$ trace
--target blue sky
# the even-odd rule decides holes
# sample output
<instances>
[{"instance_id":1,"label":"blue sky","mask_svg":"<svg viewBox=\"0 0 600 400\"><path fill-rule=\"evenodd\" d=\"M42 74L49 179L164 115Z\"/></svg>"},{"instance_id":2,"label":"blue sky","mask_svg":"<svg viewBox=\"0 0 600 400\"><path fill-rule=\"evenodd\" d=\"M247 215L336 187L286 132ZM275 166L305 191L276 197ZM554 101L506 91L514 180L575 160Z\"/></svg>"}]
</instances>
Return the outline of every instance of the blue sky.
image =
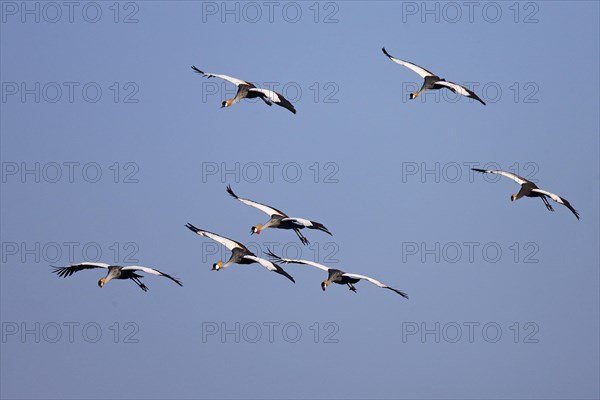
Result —
<instances>
[{"instance_id":1,"label":"blue sky","mask_svg":"<svg viewBox=\"0 0 600 400\"><path fill-rule=\"evenodd\" d=\"M163 1L50 3L1 1L1 155L2 160L0 306L2 324L0 394L8 398L599 398L599 346L599 7L597 2L428 2L167 2ZM317 261L342 270L369 275L409 294L409 301L362 281L356 294L337 284L322 292L323 271L300 265L283 266L297 280L295 284L254 264L211 273L210 265L229 254L185 228L186 222L248 244L251 249ZM50 273L50 266L85 261L151 266L182 279L184 287L151 275L142 279L151 289L145 294L131 282L113 281L100 290L96 285L103 271L84 271L64 280ZM302 246L292 232L271 229L250 237L249 228L269 217L232 199L224 190L229 183L239 196L269 204L292 215L322 222L334 233L304 232L312 245ZM222 110L219 103L233 94L232 85L192 73L190 65L274 88L294 103L298 113L248 100ZM563 205L550 214L538 199L509 200L519 187L513 181L472 174L470 167L493 167L515 172L568 199L581 215L579 222ZM393 55L416 63L451 81L472 87L488 106L443 91L408 100L421 78L382 55L383 45Z\"/></svg>"}]
</instances>

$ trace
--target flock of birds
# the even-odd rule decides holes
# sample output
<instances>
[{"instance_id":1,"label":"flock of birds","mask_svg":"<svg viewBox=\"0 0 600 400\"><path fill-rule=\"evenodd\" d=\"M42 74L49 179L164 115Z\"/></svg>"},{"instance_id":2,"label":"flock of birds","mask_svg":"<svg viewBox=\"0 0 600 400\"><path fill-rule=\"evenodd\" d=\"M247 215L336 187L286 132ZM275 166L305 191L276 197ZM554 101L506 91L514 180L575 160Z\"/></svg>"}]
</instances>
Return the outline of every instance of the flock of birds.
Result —
<instances>
[{"instance_id":1,"label":"flock of birds","mask_svg":"<svg viewBox=\"0 0 600 400\"><path fill-rule=\"evenodd\" d=\"M275 254L269 249L266 253L271 260L257 256L241 243L197 227L189 223L185 226L196 234L217 242L226 247L232 254L227 262L219 261L213 264L212 270L218 271L235 264L248 264L257 263L266 269L282 275L294 282L294 278L283 269L277 262L284 264L297 264L308 265L325 271L329 276L320 284L324 292L331 283L348 286L351 291L356 292L355 284L363 279L381 288L388 289L407 299L406 293L388 286L373 278L328 267L313 261L283 258ZM227 189L228 194L242 203L255 208L267 214L270 218L266 223L252 226L251 234L260 234L262 230L270 228L293 230L303 244L308 245L309 241L300 231L305 228L319 230L332 236L330 231L321 223L307 219L292 217L273 207L237 196L229 185ZM112 279L130 279L144 291L149 290L140 280L143 276L136 272L142 272L153 275L166 277L182 287L181 281L156 269L142 266L121 266L92 262L86 262L63 267L54 267L53 272L62 277L67 277L82 270L102 268L107 270L107 275L99 280L98 284L101 288ZM260 98L268 105L276 104L295 114L297 109L281 94L271 90L260 88L249 82L221 74L206 73L192 65L193 71L208 78L216 77L227 81L237 86L237 91L235 96L222 102L221 107L230 107L243 99ZM383 53L392 61L413 71L424 79L422 87L417 91L410 94L409 99L415 99L426 90L437 90L445 88L466 97L474 99L485 105L487 104L471 90L455 83L448 81L413 63L393 57L382 47ZM488 170L472 168L474 171L486 174L496 174L513 180L522 186L519 191L511 196L511 202L523 197L540 197L549 211L554 211L552 205L548 202L548 198L565 206L579 219L579 214L566 199L548 191L540 189L536 184L515 174L499 170Z\"/></svg>"}]
</instances>

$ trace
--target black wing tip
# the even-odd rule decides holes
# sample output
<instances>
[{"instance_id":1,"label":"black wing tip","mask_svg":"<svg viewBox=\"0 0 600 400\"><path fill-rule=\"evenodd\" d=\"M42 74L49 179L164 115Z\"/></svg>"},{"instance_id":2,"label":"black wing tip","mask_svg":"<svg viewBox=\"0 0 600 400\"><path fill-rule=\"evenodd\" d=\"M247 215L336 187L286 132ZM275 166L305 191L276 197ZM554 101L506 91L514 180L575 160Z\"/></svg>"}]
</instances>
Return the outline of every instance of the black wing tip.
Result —
<instances>
[{"instance_id":1,"label":"black wing tip","mask_svg":"<svg viewBox=\"0 0 600 400\"><path fill-rule=\"evenodd\" d=\"M233 197L237 199L239 199L239 198L233 191L230 184L228 184L227 189L227 193L229 194Z\"/></svg>"},{"instance_id":2,"label":"black wing tip","mask_svg":"<svg viewBox=\"0 0 600 400\"><path fill-rule=\"evenodd\" d=\"M57 276L65 278L71 275L72 275L73 272L66 267L57 267L52 265L50 266L54 269L50 272L57 274Z\"/></svg>"},{"instance_id":3,"label":"black wing tip","mask_svg":"<svg viewBox=\"0 0 600 400\"><path fill-rule=\"evenodd\" d=\"M168 278L180 286L183 286L182 282L179 279L165 273L161 272L162 275Z\"/></svg>"},{"instance_id":4,"label":"black wing tip","mask_svg":"<svg viewBox=\"0 0 600 400\"><path fill-rule=\"evenodd\" d=\"M407 293L401 291L390 287L386 287L389 289L395 292L401 296L407 299L409 298Z\"/></svg>"},{"instance_id":5,"label":"black wing tip","mask_svg":"<svg viewBox=\"0 0 600 400\"><path fill-rule=\"evenodd\" d=\"M194 72L199 73L203 75L205 75L205 73L193 65L191 67Z\"/></svg>"},{"instance_id":6,"label":"black wing tip","mask_svg":"<svg viewBox=\"0 0 600 400\"><path fill-rule=\"evenodd\" d=\"M183 286L183 284L179 279L171 277L172 280L181 287Z\"/></svg>"},{"instance_id":7,"label":"black wing tip","mask_svg":"<svg viewBox=\"0 0 600 400\"><path fill-rule=\"evenodd\" d=\"M196 233L197 233L201 230L190 223L186 223L186 225L185 226L192 231Z\"/></svg>"},{"instance_id":8,"label":"black wing tip","mask_svg":"<svg viewBox=\"0 0 600 400\"><path fill-rule=\"evenodd\" d=\"M60 275L64 269L64 267L57 267L53 265L50 265L50 266L52 269L51 273L55 273L59 275L60 277Z\"/></svg>"},{"instance_id":9,"label":"black wing tip","mask_svg":"<svg viewBox=\"0 0 600 400\"><path fill-rule=\"evenodd\" d=\"M278 268L277 272L282 275L289 279L290 280L295 284L296 283L294 278L284 270L284 269L279 266L277 266Z\"/></svg>"},{"instance_id":10,"label":"black wing tip","mask_svg":"<svg viewBox=\"0 0 600 400\"><path fill-rule=\"evenodd\" d=\"M316 229L324 232L332 236L333 236L332 234L327 227L326 227L321 223L313 221L310 222L313 224L314 229Z\"/></svg>"},{"instance_id":11,"label":"black wing tip","mask_svg":"<svg viewBox=\"0 0 600 400\"><path fill-rule=\"evenodd\" d=\"M475 168L470 168L474 171L480 172L482 173L486 173L487 171L483 169Z\"/></svg>"},{"instance_id":12,"label":"black wing tip","mask_svg":"<svg viewBox=\"0 0 600 400\"><path fill-rule=\"evenodd\" d=\"M277 95L281 98L281 102L276 102L276 104L286 109L294 114L296 114L296 110L293 104L288 100L284 98L281 94L277 93ZM272 104L270 101L266 103L270 106Z\"/></svg>"},{"instance_id":13,"label":"black wing tip","mask_svg":"<svg viewBox=\"0 0 600 400\"><path fill-rule=\"evenodd\" d=\"M383 48L381 49L384 54L389 57L393 57L386 51L385 47L381 47Z\"/></svg>"},{"instance_id":14,"label":"black wing tip","mask_svg":"<svg viewBox=\"0 0 600 400\"><path fill-rule=\"evenodd\" d=\"M321 224L321 226L320 230L330 235L330 236L334 236L333 235L329 230L328 228Z\"/></svg>"}]
</instances>

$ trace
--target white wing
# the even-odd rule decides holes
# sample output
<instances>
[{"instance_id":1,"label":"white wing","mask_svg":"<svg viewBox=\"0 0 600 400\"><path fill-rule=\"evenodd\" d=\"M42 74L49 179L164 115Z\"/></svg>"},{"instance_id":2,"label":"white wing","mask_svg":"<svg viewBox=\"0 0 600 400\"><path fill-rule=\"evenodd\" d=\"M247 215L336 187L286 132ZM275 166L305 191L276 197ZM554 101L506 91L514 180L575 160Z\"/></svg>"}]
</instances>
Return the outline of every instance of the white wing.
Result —
<instances>
[{"instance_id":1,"label":"white wing","mask_svg":"<svg viewBox=\"0 0 600 400\"><path fill-rule=\"evenodd\" d=\"M229 184L226 191L233 197L245 204L258 209L270 216L275 215L284 216L282 217L287 217L287 215L280 211L272 207L250 200L238 197L233 191Z\"/></svg>"},{"instance_id":2,"label":"white wing","mask_svg":"<svg viewBox=\"0 0 600 400\"><path fill-rule=\"evenodd\" d=\"M260 210L270 216L275 215L277 215L284 216L285 214L271 207L251 200L240 198L238 198L238 200L247 205L251 206Z\"/></svg>"},{"instance_id":3,"label":"white wing","mask_svg":"<svg viewBox=\"0 0 600 400\"><path fill-rule=\"evenodd\" d=\"M269 105L274 103L289 110L289 111L295 114L297 113L292 103L283 97L283 95L273 91L261 88L251 87L248 92L257 92L262 94L261 98Z\"/></svg>"},{"instance_id":4,"label":"white wing","mask_svg":"<svg viewBox=\"0 0 600 400\"><path fill-rule=\"evenodd\" d=\"M271 262L265 259L255 256L250 255L246 255L242 257L254 261L258 263L262 266L270 271L277 271L277 269L275 265Z\"/></svg>"},{"instance_id":5,"label":"white wing","mask_svg":"<svg viewBox=\"0 0 600 400\"><path fill-rule=\"evenodd\" d=\"M363 275L348 273L343 273L342 275L350 278L367 280L368 281L378 286L378 287L388 289L395 292L396 293L407 299L408 299L408 295L404 292L386 285L379 281L375 279Z\"/></svg>"},{"instance_id":6,"label":"white wing","mask_svg":"<svg viewBox=\"0 0 600 400\"><path fill-rule=\"evenodd\" d=\"M468 97L472 95L473 93L464 87L455 83L447 81L445 81L439 80L441 81L436 81L435 84L447 87L453 90L459 94Z\"/></svg>"},{"instance_id":7,"label":"white wing","mask_svg":"<svg viewBox=\"0 0 600 400\"><path fill-rule=\"evenodd\" d=\"M472 98L480 102L484 105L487 104L472 91L462 86L455 83L443 80L440 80L435 82L436 85L444 86L457 93L466 97Z\"/></svg>"},{"instance_id":8,"label":"white wing","mask_svg":"<svg viewBox=\"0 0 600 400\"><path fill-rule=\"evenodd\" d=\"M218 74L207 73L203 71L200 70L194 66L192 66L192 69L196 72L205 76L208 78L215 77L223 79L238 86L241 85L249 85L253 86L251 83L232 77L226 75Z\"/></svg>"},{"instance_id":9,"label":"white wing","mask_svg":"<svg viewBox=\"0 0 600 400\"><path fill-rule=\"evenodd\" d=\"M177 279L167 274L155 269L147 267L141 266L125 266L127 267L122 267L121 270L127 270L142 271L149 274L166 277L172 280L179 285L182 286L182 283Z\"/></svg>"},{"instance_id":10,"label":"white wing","mask_svg":"<svg viewBox=\"0 0 600 400\"><path fill-rule=\"evenodd\" d=\"M263 94L271 101L277 103L281 103L283 98L283 96L279 94L278 93L267 89L259 88L254 87L254 88L249 89L249 91L259 92Z\"/></svg>"},{"instance_id":11,"label":"white wing","mask_svg":"<svg viewBox=\"0 0 600 400\"><path fill-rule=\"evenodd\" d=\"M367 276L357 274L349 273L343 273L343 276L345 276L356 279L361 279L366 280L382 288L387 288L388 286L384 284L379 281L374 279Z\"/></svg>"},{"instance_id":12,"label":"white wing","mask_svg":"<svg viewBox=\"0 0 600 400\"><path fill-rule=\"evenodd\" d=\"M295 283L295 279L279 266L265 259L258 257L254 255L245 255L242 257L259 263L262 266L270 271L272 271L282 275L286 277L290 280Z\"/></svg>"},{"instance_id":13,"label":"white wing","mask_svg":"<svg viewBox=\"0 0 600 400\"><path fill-rule=\"evenodd\" d=\"M503 176L508 178L516 182L521 185L525 183L531 183L530 181L517 175L512 173L499 170L486 170L474 168L471 168L474 170L478 172L495 174Z\"/></svg>"},{"instance_id":14,"label":"white wing","mask_svg":"<svg viewBox=\"0 0 600 400\"><path fill-rule=\"evenodd\" d=\"M89 262L83 262L85 263L74 264L70 266L73 267L83 267L88 266L88 268L109 268L110 264L103 263Z\"/></svg>"},{"instance_id":15,"label":"white wing","mask_svg":"<svg viewBox=\"0 0 600 400\"><path fill-rule=\"evenodd\" d=\"M246 247L240 243L222 236L220 236L211 232L199 229L192 225L193 224L187 223L186 227L201 236L209 238L221 244L227 248L227 249L232 250L235 248L239 248L243 249Z\"/></svg>"},{"instance_id":16,"label":"white wing","mask_svg":"<svg viewBox=\"0 0 600 400\"><path fill-rule=\"evenodd\" d=\"M413 63L406 61L398 59L390 55L385 49L386 48L382 48L382 50L386 56L387 56L393 61L398 64L406 67L410 69L416 73L423 78L427 76L431 76L436 75L431 72Z\"/></svg>"},{"instance_id":17,"label":"white wing","mask_svg":"<svg viewBox=\"0 0 600 400\"><path fill-rule=\"evenodd\" d=\"M288 259L280 257L274 254L270 249L267 253L269 255L278 261L285 263L292 263L309 265L320 269L328 273L329 269L329 268L321 264L315 262L304 260L292 259Z\"/></svg>"},{"instance_id":18,"label":"white wing","mask_svg":"<svg viewBox=\"0 0 600 400\"><path fill-rule=\"evenodd\" d=\"M282 218L281 221L289 221L300 226L305 227L309 227L313 226L312 222L309 220L301 218L289 217L287 218Z\"/></svg>"},{"instance_id":19,"label":"white wing","mask_svg":"<svg viewBox=\"0 0 600 400\"><path fill-rule=\"evenodd\" d=\"M537 192L546 195L556 202L561 204L565 205L566 200L559 196L553 193L537 188L536 189L532 189L533 192Z\"/></svg>"},{"instance_id":20,"label":"white wing","mask_svg":"<svg viewBox=\"0 0 600 400\"><path fill-rule=\"evenodd\" d=\"M142 271L146 273L154 275L159 275L157 276L163 275L163 273L159 271L152 268L141 266L125 266L127 267L122 267L121 270L137 270Z\"/></svg>"},{"instance_id":21,"label":"white wing","mask_svg":"<svg viewBox=\"0 0 600 400\"><path fill-rule=\"evenodd\" d=\"M537 188L536 189L532 189L532 191L540 193L545 195L549 197L556 202L564 205L571 210L571 211L576 217L578 219L580 218L577 210L575 210L567 200L553 193Z\"/></svg>"}]
</instances>

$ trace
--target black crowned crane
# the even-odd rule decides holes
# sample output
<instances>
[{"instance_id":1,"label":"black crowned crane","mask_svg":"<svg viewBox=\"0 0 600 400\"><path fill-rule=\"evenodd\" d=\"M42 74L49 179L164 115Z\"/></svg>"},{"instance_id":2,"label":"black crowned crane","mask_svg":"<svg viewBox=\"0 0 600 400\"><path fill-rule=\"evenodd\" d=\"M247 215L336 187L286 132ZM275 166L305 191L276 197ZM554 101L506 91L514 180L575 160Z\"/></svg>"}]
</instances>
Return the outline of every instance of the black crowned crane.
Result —
<instances>
[{"instance_id":1,"label":"black crowned crane","mask_svg":"<svg viewBox=\"0 0 600 400\"><path fill-rule=\"evenodd\" d=\"M142 266L123 266L111 265L103 263L89 262L83 262L85 263L74 264L64 267L52 267L55 269L52 271L61 277L67 277L77 272L87 269L93 269L100 268L107 269L107 275L98 281L98 286L101 288L112 279L130 279L134 282L144 291L148 291L148 287L139 280L144 277L135 272L142 272L153 275L163 276L172 280L180 286L183 284L177 279L156 269Z\"/></svg>"},{"instance_id":2,"label":"black crowned crane","mask_svg":"<svg viewBox=\"0 0 600 400\"><path fill-rule=\"evenodd\" d=\"M248 250L246 246L238 242L205 230L200 229L189 223L185 226L198 235L208 238L217 242L224 246L232 252L231 256L227 262L219 261L213 264L211 270L215 270L218 271L226 268L234 264L248 264L257 263L268 270L275 272L284 276L295 283L295 279L282 268L276 264L268 260L258 257L253 253Z\"/></svg>"},{"instance_id":3,"label":"black crowned crane","mask_svg":"<svg viewBox=\"0 0 600 400\"><path fill-rule=\"evenodd\" d=\"M424 79L424 82L420 90L410 94L410 99L414 99L420 95L423 91L431 89L434 90L438 90L443 88L447 88L453 92L476 100L485 105L487 104L482 100L472 91L458 84L443 79L429 71L413 63L395 58L388 53L385 48L382 48L383 53L393 61L398 64L407 67L416 73Z\"/></svg>"},{"instance_id":4,"label":"black crowned crane","mask_svg":"<svg viewBox=\"0 0 600 400\"><path fill-rule=\"evenodd\" d=\"M381 288L389 289L407 299L408 299L408 295L404 292L388 286L377 280L367 276L352 273L348 273L338 269L329 268L324 265L314 262L305 260L293 259L287 259L276 255L269 250L267 254L275 260L284 263L291 263L309 265L320 269L328 273L328 278L321 283L321 287L324 292L331 283L343 285L347 285L351 291L356 292L357 290L354 285L361 280L365 280Z\"/></svg>"},{"instance_id":5,"label":"black crowned crane","mask_svg":"<svg viewBox=\"0 0 600 400\"><path fill-rule=\"evenodd\" d=\"M472 168L472 170L483 173L496 174L509 178L521 185L521 188L519 192L511 195L511 201L517 200L524 196L529 197L538 197L542 199L546 207L550 211L554 211L552 205L548 202L547 197L549 197L556 202L565 206L575 215L578 220L580 219L578 211L573 208L567 200L553 193L541 189L534 183L513 173L497 170L488 170Z\"/></svg>"},{"instance_id":6,"label":"black crowned crane","mask_svg":"<svg viewBox=\"0 0 600 400\"><path fill-rule=\"evenodd\" d=\"M308 240L299 230L304 228L320 230L330 235L332 235L330 231L321 223L313 221L307 219L290 217L281 211L274 208L251 200L238 197L233 191L229 184L226 191L233 197L243 203L252 207L256 208L270 216L270 218L264 225L258 224L251 228L251 234L260 234L261 230L269 228L288 229L293 229L304 245L310 244Z\"/></svg>"},{"instance_id":7,"label":"black crowned crane","mask_svg":"<svg viewBox=\"0 0 600 400\"><path fill-rule=\"evenodd\" d=\"M209 78L214 77L220 78L236 85L238 89L234 99L228 99L222 102L222 108L231 106L236 103L245 98L251 99L259 97L268 105L276 104L287 109L294 114L296 113L294 106L281 94L271 90L261 88L257 88L254 84L235 78L226 75L218 74L206 73L193 66L191 67L193 71Z\"/></svg>"}]
</instances>

